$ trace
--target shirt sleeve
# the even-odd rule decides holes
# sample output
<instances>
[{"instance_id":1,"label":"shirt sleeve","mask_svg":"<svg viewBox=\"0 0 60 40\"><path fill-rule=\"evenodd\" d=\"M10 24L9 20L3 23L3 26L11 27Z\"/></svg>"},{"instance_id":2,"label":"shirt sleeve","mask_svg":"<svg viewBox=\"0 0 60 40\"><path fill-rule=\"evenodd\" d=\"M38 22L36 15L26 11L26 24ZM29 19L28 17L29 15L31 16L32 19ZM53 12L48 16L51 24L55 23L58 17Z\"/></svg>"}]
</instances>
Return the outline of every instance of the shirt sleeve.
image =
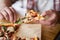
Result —
<instances>
[{"instance_id":1,"label":"shirt sleeve","mask_svg":"<svg viewBox=\"0 0 60 40\"><path fill-rule=\"evenodd\" d=\"M25 8L23 4L23 8L21 2L22 1L16 1L12 6L19 15L23 17L25 16L25 14L27 11L26 6Z\"/></svg>"},{"instance_id":2,"label":"shirt sleeve","mask_svg":"<svg viewBox=\"0 0 60 40\"><path fill-rule=\"evenodd\" d=\"M59 11L60 11L60 0L54 0L54 10Z\"/></svg>"}]
</instances>

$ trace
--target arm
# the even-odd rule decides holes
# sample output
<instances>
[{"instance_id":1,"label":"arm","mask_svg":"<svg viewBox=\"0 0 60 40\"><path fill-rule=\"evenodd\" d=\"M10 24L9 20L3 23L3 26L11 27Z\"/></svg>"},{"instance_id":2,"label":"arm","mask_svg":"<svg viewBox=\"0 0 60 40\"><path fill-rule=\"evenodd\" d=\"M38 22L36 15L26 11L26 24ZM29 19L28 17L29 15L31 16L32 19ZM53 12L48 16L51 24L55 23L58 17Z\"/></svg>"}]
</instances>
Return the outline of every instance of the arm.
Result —
<instances>
[{"instance_id":1,"label":"arm","mask_svg":"<svg viewBox=\"0 0 60 40\"><path fill-rule=\"evenodd\" d=\"M25 3L23 3L23 5L22 5L22 2L21 1L18 1L13 4L11 7L14 8L15 10L20 15L20 17L24 17L26 12L27 12L26 4L27 0L24 1L23 2L25 2ZM22 7L23 6L23 7Z\"/></svg>"},{"instance_id":2,"label":"arm","mask_svg":"<svg viewBox=\"0 0 60 40\"><path fill-rule=\"evenodd\" d=\"M12 3L11 4L11 0L0 0L0 10L7 6L9 7Z\"/></svg>"}]
</instances>

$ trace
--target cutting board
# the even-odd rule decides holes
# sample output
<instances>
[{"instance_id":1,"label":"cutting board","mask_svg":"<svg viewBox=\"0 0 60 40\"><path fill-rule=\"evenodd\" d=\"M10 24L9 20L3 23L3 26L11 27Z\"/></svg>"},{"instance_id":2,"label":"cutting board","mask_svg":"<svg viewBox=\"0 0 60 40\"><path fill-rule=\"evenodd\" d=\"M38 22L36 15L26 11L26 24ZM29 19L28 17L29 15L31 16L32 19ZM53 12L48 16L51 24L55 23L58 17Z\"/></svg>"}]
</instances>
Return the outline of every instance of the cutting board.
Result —
<instances>
[{"instance_id":1,"label":"cutting board","mask_svg":"<svg viewBox=\"0 0 60 40\"><path fill-rule=\"evenodd\" d=\"M23 39L24 38L30 38L28 39L32 38L37 37L40 39L38 40L41 40L41 24L22 24L18 30L17 35L19 37Z\"/></svg>"}]
</instances>

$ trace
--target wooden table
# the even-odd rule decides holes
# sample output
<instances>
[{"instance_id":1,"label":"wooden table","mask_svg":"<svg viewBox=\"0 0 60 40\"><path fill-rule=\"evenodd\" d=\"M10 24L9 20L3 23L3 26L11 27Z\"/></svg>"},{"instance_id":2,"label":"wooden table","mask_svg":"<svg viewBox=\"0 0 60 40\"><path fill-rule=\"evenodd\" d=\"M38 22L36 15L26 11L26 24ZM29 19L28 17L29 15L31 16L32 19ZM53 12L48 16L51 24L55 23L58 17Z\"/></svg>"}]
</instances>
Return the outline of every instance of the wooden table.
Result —
<instances>
[{"instance_id":1,"label":"wooden table","mask_svg":"<svg viewBox=\"0 0 60 40\"><path fill-rule=\"evenodd\" d=\"M60 30L60 24L58 24L52 27L46 26L42 26L42 40L54 40L56 36Z\"/></svg>"}]
</instances>

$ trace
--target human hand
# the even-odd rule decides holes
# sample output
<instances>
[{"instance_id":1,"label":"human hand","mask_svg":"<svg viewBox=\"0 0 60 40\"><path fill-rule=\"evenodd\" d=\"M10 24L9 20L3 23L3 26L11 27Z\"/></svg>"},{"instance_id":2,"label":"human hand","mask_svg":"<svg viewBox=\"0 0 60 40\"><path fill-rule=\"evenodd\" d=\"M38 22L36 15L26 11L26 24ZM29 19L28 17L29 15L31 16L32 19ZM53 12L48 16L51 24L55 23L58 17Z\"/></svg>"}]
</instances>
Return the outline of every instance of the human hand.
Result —
<instances>
[{"instance_id":1,"label":"human hand","mask_svg":"<svg viewBox=\"0 0 60 40\"><path fill-rule=\"evenodd\" d=\"M47 10L49 11L46 11L41 14L45 19L44 20L40 20L40 23L44 25L54 26L56 23L58 18L57 17L56 11L51 10Z\"/></svg>"}]
</instances>

